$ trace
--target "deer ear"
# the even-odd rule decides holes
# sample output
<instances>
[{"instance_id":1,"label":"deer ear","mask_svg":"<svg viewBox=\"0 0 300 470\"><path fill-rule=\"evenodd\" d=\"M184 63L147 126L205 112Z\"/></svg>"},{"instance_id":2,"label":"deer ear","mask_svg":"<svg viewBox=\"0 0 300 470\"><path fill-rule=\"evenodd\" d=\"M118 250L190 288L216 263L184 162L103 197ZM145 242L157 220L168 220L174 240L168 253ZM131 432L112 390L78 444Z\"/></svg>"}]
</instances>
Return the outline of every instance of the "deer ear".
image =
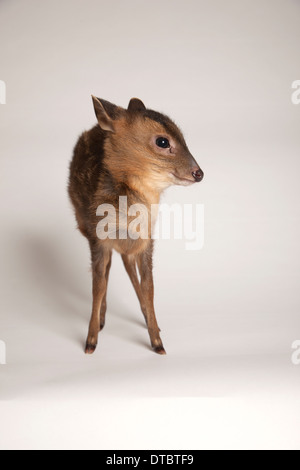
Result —
<instances>
[{"instance_id":1,"label":"deer ear","mask_svg":"<svg viewBox=\"0 0 300 470\"><path fill-rule=\"evenodd\" d=\"M98 100L102 105L104 109L110 118L113 120L117 119L121 117L124 111L124 109L112 103L101 98L97 97Z\"/></svg>"},{"instance_id":2,"label":"deer ear","mask_svg":"<svg viewBox=\"0 0 300 470\"><path fill-rule=\"evenodd\" d=\"M128 107L128 111L130 112L139 111L145 111L146 109L145 105L144 104L140 99L136 98L132 98L129 103Z\"/></svg>"},{"instance_id":3,"label":"deer ear","mask_svg":"<svg viewBox=\"0 0 300 470\"><path fill-rule=\"evenodd\" d=\"M92 95L92 96L94 107L95 112L99 125L103 130L111 132L115 132L113 121L109 116L105 110L102 104L99 99Z\"/></svg>"}]
</instances>

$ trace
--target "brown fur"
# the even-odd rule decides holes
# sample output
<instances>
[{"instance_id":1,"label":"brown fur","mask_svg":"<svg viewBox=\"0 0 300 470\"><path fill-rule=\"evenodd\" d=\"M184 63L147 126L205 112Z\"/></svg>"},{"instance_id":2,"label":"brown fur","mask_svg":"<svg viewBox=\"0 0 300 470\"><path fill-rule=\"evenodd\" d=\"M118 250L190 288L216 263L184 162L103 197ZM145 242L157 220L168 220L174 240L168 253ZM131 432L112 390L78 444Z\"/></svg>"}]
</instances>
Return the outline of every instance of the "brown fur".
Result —
<instances>
[{"instance_id":1,"label":"brown fur","mask_svg":"<svg viewBox=\"0 0 300 470\"><path fill-rule=\"evenodd\" d=\"M172 184L188 185L203 178L203 173L191 155L180 130L168 117L147 109L139 99L131 99L127 110L100 99L93 97L94 107L99 124L80 137L74 150L73 159L70 166L69 195L74 207L79 230L88 239L91 251L93 282L93 302L92 313L86 345L86 354L94 352L98 339L98 332L104 327L106 310L106 293L113 249L120 253L139 300L148 328L152 347L158 354L165 354L156 319L153 302L154 298L152 268L153 241L150 236L150 223L148 238L135 240L130 239L99 240L95 231L100 218L96 214L98 206L104 203L114 205L118 214L119 204L119 196L128 196L128 206L138 203L146 205L151 222L151 204L158 204L162 191ZM163 149L155 144L158 137L168 138L171 148ZM138 280L136 265L141 275Z\"/></svg>"}]
</instances>

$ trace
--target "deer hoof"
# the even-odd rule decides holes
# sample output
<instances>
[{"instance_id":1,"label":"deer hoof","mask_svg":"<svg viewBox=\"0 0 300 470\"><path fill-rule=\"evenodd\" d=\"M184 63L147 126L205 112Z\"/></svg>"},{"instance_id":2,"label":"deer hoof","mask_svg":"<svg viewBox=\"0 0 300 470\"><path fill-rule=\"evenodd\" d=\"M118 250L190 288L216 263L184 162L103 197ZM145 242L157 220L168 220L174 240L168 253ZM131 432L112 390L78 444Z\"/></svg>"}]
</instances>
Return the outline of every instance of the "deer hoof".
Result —
<instances>
[{"instance_id":1,"label":"deer hoof","mask_svg":"<svg viewBox=\"0 0 300 470\"><path fill-rule=\"evenodd\" d=\"M158 346L153 348L154 352L160 355L166 355L166 352L163 346Z\"/></svg>"},{"instance_id":2,"label":"deer hoof","mask_svg":"<svg viewBox=\"0 0 300 470\"><path fill-rule=\"evenodd\" d=\"M93 354L96 349L96 346L98 345L94 345L87 343L85 349L85 354L86 354L90 355Z\"/></svg>"}]
</instances>

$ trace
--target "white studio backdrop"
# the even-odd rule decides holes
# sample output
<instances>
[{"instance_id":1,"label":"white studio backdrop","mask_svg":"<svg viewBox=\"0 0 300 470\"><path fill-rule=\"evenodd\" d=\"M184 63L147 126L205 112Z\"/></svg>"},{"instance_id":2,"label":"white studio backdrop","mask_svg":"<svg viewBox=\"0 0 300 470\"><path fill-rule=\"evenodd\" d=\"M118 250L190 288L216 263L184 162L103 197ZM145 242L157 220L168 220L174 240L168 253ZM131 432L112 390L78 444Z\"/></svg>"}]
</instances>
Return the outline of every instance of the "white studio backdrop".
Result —
<instances>
[{"instance_id":1,"label":"white studio backdrop","mask_svg":"<svg viewBox=\"0 0 300 470\"><path fill-rule=\"evenodd\" d=\"M298 435L300 367L292 363L292 343L300 339L299 254L300 105L292 104L293 82L300 78L299 30L300 2L295 0L210 0L136 1L54 0L50 3L33 0L0 0L0 79L5 85L5 104L0 104L0 127L1 293L0 340L5 342L5 364L0 365L0 448L8 448L212 448L300 448ZM135 295L119 259L115 254L109 287L107 322L94 357L88 359L83 352L91 305L88 245L75 229L75 221L66 191L69 161L78 135L95 124L91 93L125 107L131 97L140 97L149 108L169 114L182 128L191 151L205 172L204 182L191 188L170 188L163 197L164 203L205 204L205 244L201 251L186 251L184 241L157 241L155 253L156 311L168 356L158 358L148 349L148 337ZM92 417L91 431L83 434Z\"/></svg>"}]
</instances>

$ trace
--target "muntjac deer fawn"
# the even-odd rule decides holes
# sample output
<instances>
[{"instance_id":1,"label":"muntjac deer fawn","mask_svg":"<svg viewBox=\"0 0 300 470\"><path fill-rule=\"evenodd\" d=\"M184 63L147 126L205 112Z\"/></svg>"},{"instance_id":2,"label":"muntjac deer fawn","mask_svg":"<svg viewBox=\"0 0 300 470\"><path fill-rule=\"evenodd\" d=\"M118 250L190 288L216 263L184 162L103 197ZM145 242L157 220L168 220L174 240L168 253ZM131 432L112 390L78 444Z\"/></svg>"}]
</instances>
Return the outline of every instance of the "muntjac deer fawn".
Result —
<instances>
[{"instance_id":1,"label":"muntjac deer fawn","mask_svg":"<svg viewBox=\"0 0 300 470\"><path fill-rule=\"evenodd\" d=\"M115 105L107 101L93 96L93 102L98 124L89 131L83 133L77 142L70 167L69 194L74 207L79 229L89 242L91 254L93 281L93 299L92 312L86 344L85 352L90 355L95 351L98 340L98 333L104 326L107 306L106 295L113 249L121 254L125 268L136 292L147 326L153 350L160 355L166 353L161 339L154 308L154 294L152 269L153 241L149 230L148 236L138 237L130 236L128 226L124 227L120 220L127 220L126 225L133 217L122 217L119 205L120 196L127 197L128 207L138 203L146 208L150 219L154 217L150 206L159 204L160 196L165 189L172 185L188 186L203 179L203 172L191 154L181 132L171 119L164 115L146 108L142 101L136 98L131 99L127 109ZM97 226L99 219L97 208L103 204L113 206L119 218L112 237L97 237ZM149 226L153 226L154 220L150 220ZM139 280L137 267L140 275Z\"/></svg>"}]
</instances>

